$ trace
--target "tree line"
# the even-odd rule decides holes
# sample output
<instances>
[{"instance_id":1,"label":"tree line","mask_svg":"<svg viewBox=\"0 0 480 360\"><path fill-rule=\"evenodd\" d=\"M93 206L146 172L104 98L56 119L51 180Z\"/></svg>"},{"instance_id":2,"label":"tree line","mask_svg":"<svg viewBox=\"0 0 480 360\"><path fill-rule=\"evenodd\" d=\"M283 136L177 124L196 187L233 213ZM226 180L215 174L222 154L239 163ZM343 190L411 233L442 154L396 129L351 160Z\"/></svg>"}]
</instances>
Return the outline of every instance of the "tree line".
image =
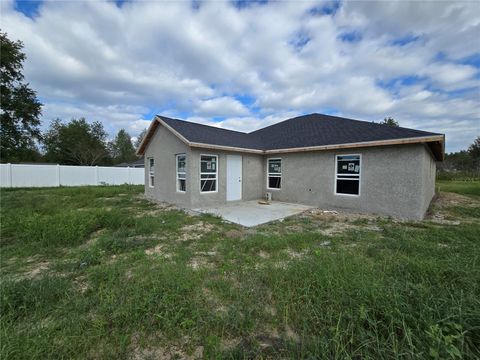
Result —
<instances>
[{"instance_id":1,"label":"tree line","mask_svg":"<svg viewBox=\"0 0 480 360\"><path fill-rule=\"evenodd\" d=\"M121 129L110 142L107 138L107 134L100 122L89 123L83 118L73 119L67 123L63 122L59 119L52 121L48 130L42 134L40 141L44 151L40 156L44 161L69 165L112 165L122 163L129 163L138 159L135 153L135 149L140 143L146 131L145 129L136 140L134 145L130 136L125 129Z\"/></svg>"},{"instance_id":2,"label":"tree line","mask_svg":"<svg viewBox=\"0 0 480 360\"><path fill-rule=\"evenodd\" d=\"M480 136L477 136L473 143L465 150L458 151L445 154L445 158L444 161L438 164L438 177L441 179L456 179L461 180L476 179L480 179Z\"/></svg>"},{"instance_id":3,"label":"tree line","mask_svg":"<svg viewBox=\"0 0 480 360\"><path fill-rule=\"evenodd\" d=\"M85 118L71 119L68 123L58 119L52 121L47 131L40 131L40 118L42 111L42 105L37 98L36 93L24 80L23 65L26 57L22 50L24 44L20 41L13 41L8 38L6 33L0 32L0 134L0 162L50 162L71 165L110 165L138 160L135 154L135 147L139 145L146 131L144 130L133 145L130 135L123 128L118 132L113 140L108 140L106 131L100 122L88 123Z\"/></svg>"}]
</instances>

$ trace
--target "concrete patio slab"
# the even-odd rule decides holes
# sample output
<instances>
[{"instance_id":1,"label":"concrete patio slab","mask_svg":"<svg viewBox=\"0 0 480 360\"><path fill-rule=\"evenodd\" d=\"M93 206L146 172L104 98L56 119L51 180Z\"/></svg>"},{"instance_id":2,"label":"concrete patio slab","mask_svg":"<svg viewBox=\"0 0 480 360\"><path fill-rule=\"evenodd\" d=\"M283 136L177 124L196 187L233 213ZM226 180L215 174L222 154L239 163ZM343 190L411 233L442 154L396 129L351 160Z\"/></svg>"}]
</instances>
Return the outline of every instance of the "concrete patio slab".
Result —
<instances>
[{"instance_id":1,"label":"concrete patio slab","mask_svg":"<svg viewBox=\"0 0 480 360\"><path fill-rule=\"evenodd\" d=\"M298 214L312 208L311 206L290 203L278 202L272 202L268 205L259 204L257 200L252 201L246 201L230 203L225 205L215 207L198 209L192 209L195 211L203 213L210 213L219 216L228 221L239 224L246 227L251 227L277 220L280 220L286 217Z\"/></svg>"}]
</instances>

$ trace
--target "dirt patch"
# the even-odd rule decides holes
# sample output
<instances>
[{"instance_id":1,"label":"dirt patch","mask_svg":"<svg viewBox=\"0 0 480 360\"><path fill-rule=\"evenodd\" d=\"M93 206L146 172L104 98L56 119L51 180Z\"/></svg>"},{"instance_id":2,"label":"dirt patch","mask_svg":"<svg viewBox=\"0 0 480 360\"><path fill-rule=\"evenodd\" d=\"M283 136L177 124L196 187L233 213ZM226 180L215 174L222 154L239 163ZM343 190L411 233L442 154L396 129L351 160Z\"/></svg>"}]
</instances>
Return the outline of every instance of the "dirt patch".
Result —
<instances>
[{"instance_id":1,"label":"dirt patch","mask_svg":"<svg viewBox=\"0 0 480 360\"><path fill-rule=\"evenodd\" d=\"M82 276L83 277L77 277L74 281L75 286L78 291L82 294L86 292L90 287L86 280L86 278Z\"/></svg>"},{"instance_id":2,"label":"dirt patch","mask_svg":"<svg viewBox=\"0 0 480 360\"><path fill-rule=\"evenodd\" d=\"M454 207L458 206L467 207L480 206L480 201L471 198L466 196L454 193L444 192L440 192L437 196L433 202L434 207L443 208Z\"/></svg>"},{"instance_id":3,"label":"dirt patch","mask_svg":"<svg viewBox=\"0 0 480 360\"><path fill-rule=\"evenodd\" d=\"M209 289L204 287L203 289L202 287L202 292L205 298L214 310L214 311L218 313L225 314L228 312L226 306L224 306L219 298L213 294L213 292Z\"/></svg>"},{"instance_id":4,"label":"dirt patch","mask_svg":"<svg viewBox=\"0 0 480 360\"><path fill-rule=\"evenodd\" d=\"M185 337L176 344L161 346L162 345L155 346L151 346L142 347L140 334L133 334L131 342L131 346L132 350L129 359L134 360L157 359L167 360L180 359L191 360L198 359L202 359L204 350L203 346L196 346L193 353L189 354L183 349L188 347L189 338ZM158 337L154 337L147 339L146 343L150 343L161 341Z\"/></svg>"},{"instance_id":5,"label":"dirt patch","mask_svg":"<svg viewBox=\"0 0 480 360\"><path fill-rule=\"evenodd\" d=\"M201 251L194 253L197 255L209 256L213 256L217 255L217 252L215 251L209 251L203 252L205 251Z\"/></svg>"},{"instance_id":6,"label":"dirt patch","mask_svg":"<svg viewBox=\"0 0 480 360\"><path fill-rule=\"evenodd\" d=\"M181 228L181 234L178 238L179 241L183 241L198 240L204 235L211 232L214 228L214 225L201 221L194 224L186 225Z\"/></svg>"},{"instance_id":7,"label":"dirt patch","mask_svg":"<svg viewBox=\"0 0 480 360\"><path fill-rule=\"evenodd\" d=\"M49 269L50 262L46 261L41 261L30 265L30 266L29 270L23 273L21 277L24 278L32 279L37 277ZM28 259L27 262L29 262Z\"/></svg>"},{"instance_id":8,"label":"dirt patch","mask_svg":"<svg viewBox=\"0 0 480 360\"><path fill-rule=\"evenodd\" d=\"M158 254L162 254L162 245L158 245L153 248L149 248L145 250L145 254L150 255Z\"/></svg>"},{"instance_id":9,"label":"dirt patch","mask_svg":"<svg viewBox=\"0 0 480 360\"><path fill-rule=\"evenodd\" d=\"M269 305L266 305L265 307L265 311L268 315L272 316L276 316L277 315L277 311L276 310L273 306Z\"/></svg>"},{"instance_id":10,"label":"dirt patch","mask_svg":"<svg viewBox=\"0 0 480 360\"><path fill-rule=\"evenodd\" d=\"M306 257L307 251L303 250L305 251L298 252L291 249L287 249L286 252L290 258L299 259Z\"/></svg>"},{"instance_id":11,"label":"dirt patch","mask_svg":"<svg viewBox=\"0 0 480 360\"><path fill-rule=\"evenodd\" d=\"M194 270L199 270L213 267L213 263L210 262L207 258L203 257L194 257L188 262L187 266L188 266Z\"/></svg>"},{"instance_id":12,"label":"dirt patch","mask_svg":"<svg viewBox=\"0 0 480 360\"><path fill-rule=\"evenodd\" d=\"M324 235L329 236L333 236L347 231L351 229L357 228L357 226L342 222L331 222L329 227L324 229L319 229L318 232Z\"/></svg>"},{"instance_id":13,"label":"dirt patch","mask_svg":"<svg viewBox=\"0 0 480 360\"><path fill-rule=\"evenodd\" d=\"M299 336L291 329L289 325L286 325L284 330L284 334L286 338L292 341L298 342L299 340Z\"/></svg>"},{"instance_id":14,"label":"dirt patch","mask_svg":"<svg viewBox=\"0 0 480 360\"><path fill-rule=\"evenodd\" d=\"M316 220L330 221L345 222L350 222L358 220L375 220L383 217L378 215L364 213L346 212L334 210L310 209L299 215L304 218L307 217Z\"/></svg>"},{"instance_id":15,"label":"dirt patch","mask_svg":"<svg viewBox=\"0 0 480 360\"><path fill-rule=\"evenodd\" d=\"M86 247L94 245L98 240L101 235L107 230L105 229L100 229L92 233L86 243L82 245L82 246Z\"/></svg>"},{"instance_id":16,"label":"dirt patch","mask_svg":"<svg viewBox=\"0 0 480 360\"><path fill-rule=\"evenodd\" d=\"M263 251L258 252L258 256L262 258L266 259L270 258L270 254L262 250Z\"/></svg>"},{"instance_id":17,"label":"dirt patch","mask_svg":"<svg viewBox=\"0 0 480 360\"><path fill-rule=\"evenodd\" d=\"M304 231L304 230L303 226L295 224L294 225L290 225L285 227L285 231L293 233L300 232Z\"/></svg>"},{"instance_id":18,"label":"dirt patch","mask_svg":"<svg viewBox=\"0 0 480 360\"><path fill-rule=\"evenodd\" d=\"M230 339L222 339L221 342L221 346L222 350L227 351L231 350L237 347L242 341L242 339L240 338L232 338Z\"/></svg>"},{"instance_id":19,"label":"dirt patch","mask_svg":"<svg viewBox=\"0 0 480 360\"><path fill-rule=\"evenodd\" d=\"M132 279L133 275L133 273L131 269L130 269L126 271L125 274L126 279L128 280Z\"/></svg>"},{"instance_id":20,"label":"dirt patch","mask_svg":"<svg viewBox=\"0 0 480 360\"><path fill-rule=\"evenodd\" d=\"M156 216L166 211L178 210L179 208L175 205L163 202L159 202L148 199L151 200L154 204L154 206L147 209L140 209L137 207L130 207L130 209L134 210L136 213L135 217L137 218L145 216ZM143 196L142 199L146 199Z\"/></svg>"},{"instance_id":21,"label":"dirt patch","mask_svg":"<svg viewBox=\"0 0 480 360\"><path fill-rule=\"evenodd\" d=\"M145 254L151 256L158 255L156 256L161 256L167 259L171 258L172 256L173 255L165 251L164 246L164 245L159 244L161 245L156 245L155 247L149 248L145 250Z\"/></svg>"},{"instance_id":22,"label":"dirt patch","mask_svg":"<svg viewBox=\"0 0 480 360\"><path fill-rule=\"evenodd\" d=\"M241 231L232 229L226 232L225 235L228 238L240 238L245 234Z\"/></svg>"},{"instance_id":23,"label":"dirt patch","mask_svg":"<svg viewBox=\"0 0 480 360\"><path fill-rule=\"evenodd\" d=\"M450 214L449 209L455 207L480 207L480 201L466 196L454 193L442 192L435 197L427 214L426 219L434 223L442 225L458 225L462 222L455 220L455 217Z\"/></svg>"},{"instance_id":24,"label":"dirt patch","mask_svg":"<svg viewBox=\"0 0 480 360\"><path fill-rule=\"evenodd\" d=\"M429 217L429 220L434 223L442 225L460 225L461 222L457 220L451 220L445 219L445 217L446 215L442 213L435 213Z\"/></svg>"}]
</instances>

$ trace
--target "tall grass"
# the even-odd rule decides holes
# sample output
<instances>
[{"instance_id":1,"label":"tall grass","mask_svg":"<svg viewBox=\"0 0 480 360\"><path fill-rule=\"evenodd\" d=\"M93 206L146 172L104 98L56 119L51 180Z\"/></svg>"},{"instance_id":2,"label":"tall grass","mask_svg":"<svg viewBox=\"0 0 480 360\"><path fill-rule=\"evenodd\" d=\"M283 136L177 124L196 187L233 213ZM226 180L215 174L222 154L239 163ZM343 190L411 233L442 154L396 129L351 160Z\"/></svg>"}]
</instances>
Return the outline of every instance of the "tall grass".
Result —
<instances>
[{"instance_id":1,"label":"tall grass","mask_svg":"<svg viewBox=\"0 0 480 360\"><path fill-rule=\"evenodd\" d=\"M160 358L166 355L181 358L201 354L206 358L267 358L384 359L393 358L424 359L477 359L480 355L480 279L479 214L471 208L454 207L448 211L462 224L453 226L429 222L403 223L382 219L356 222L356 228L331 236L320 233L330 223L309 219L290 219L245 233L241 228L210 217L192 218L180 211L157 211L154 205L137 197L143 189L137 187L94 187L90 188L2 191L0 314L1 357L7 359L39 358ZM193 238L186 237L181 227L201 222L213 228ZM475 197L476 188L441 183L456 191ZM48 268L34 277L30 272L39 262L48 263ZM157 248L160 252L148 255L144 250ZM241 237L227 235L233 230L242 233Z\"/></svg>"}]
</instances>

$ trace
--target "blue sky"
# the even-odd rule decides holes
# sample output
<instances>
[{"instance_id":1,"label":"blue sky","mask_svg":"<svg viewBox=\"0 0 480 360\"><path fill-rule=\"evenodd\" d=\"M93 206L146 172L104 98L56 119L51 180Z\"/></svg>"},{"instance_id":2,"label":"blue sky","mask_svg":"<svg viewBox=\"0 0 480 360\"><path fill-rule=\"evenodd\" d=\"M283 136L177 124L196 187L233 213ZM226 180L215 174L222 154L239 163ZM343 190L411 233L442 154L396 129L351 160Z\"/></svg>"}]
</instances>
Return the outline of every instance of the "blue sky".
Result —
<instances>
[{"instance_id":1,"label":"blue sky","mask_svg":"<svg viewBox=\"0 0 480 360\"><path fill-rule=\"evenodd\" d=\"M300 114L319 112L373 121L392 115L403 126L445 133L447 137L447 151L464 150L480 133L480 45L478 41L480 4L476 2L322 1L282 2L254 1L181 1L171 2L149 1L6 1L1 2L2 29L10 38L24 41L26 55L25 76L44 104L43 128L54 118L86 117L88 121L101 120L112 137L122 127L135 136L145 127L156 113L243 131L250 131Z\"/></svg>"}]
</instances>

